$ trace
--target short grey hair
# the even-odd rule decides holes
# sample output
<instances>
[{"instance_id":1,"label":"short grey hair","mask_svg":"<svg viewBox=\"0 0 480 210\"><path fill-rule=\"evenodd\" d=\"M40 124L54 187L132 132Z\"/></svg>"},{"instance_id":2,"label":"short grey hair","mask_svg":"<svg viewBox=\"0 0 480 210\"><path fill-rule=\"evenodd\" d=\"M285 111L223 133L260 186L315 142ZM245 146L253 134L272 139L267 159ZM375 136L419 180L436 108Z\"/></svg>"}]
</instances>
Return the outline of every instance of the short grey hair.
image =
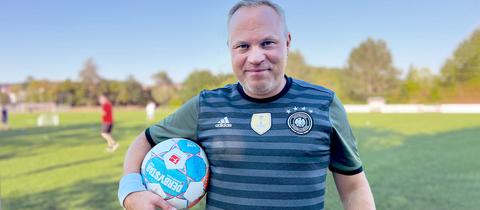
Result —
<instances>
[{"instance_id":1,"label":"short grey hair","mask_svg":"<svg viewBox=\"0 0 480 210\"><path fill-rule=\"evenodd\" d=\"M228 17L227 24L228 26L232 17L236 11L243 7L256 7L264 5L269 7L273 9L281 18L283 23L284 28L284 32L287 37L288 33L288 27L287 27L285 14L283 10L279 5L268 0L241 0L232 7L229 12Z\"/></svg>"}]
</instances>

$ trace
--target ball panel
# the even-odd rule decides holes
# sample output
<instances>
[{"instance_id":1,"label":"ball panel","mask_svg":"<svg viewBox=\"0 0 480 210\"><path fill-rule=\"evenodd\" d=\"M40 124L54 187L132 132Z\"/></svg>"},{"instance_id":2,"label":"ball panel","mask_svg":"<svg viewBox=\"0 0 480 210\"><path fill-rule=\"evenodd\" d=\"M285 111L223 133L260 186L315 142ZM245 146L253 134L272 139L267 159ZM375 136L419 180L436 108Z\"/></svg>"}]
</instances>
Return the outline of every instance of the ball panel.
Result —
<instances>
[{"instance_id":1,"label":"ball panel","mask_svg":"<svg viewBox=\"0 0 480 210\"><path fill-rule=\"evenodd\" d=\"M206 165L203 159L197 156L193 156L187 160L185 164L187 169L187 175L192 179L197 182L201 181L201 180L205 175L207 171L206 170Z\"/></svg>"},{"instance_id":2,"label":"ball panel","mask_svg":"<svg viewBox=\"0 0 480 210\"><path fill-rule=\"evenodd\" d=\"M155 157L151 159L146 163L146 167L143 171L146 178L149 183L159 183L162 175L166 173L166 168L164 162L161 158L157 157Z\"/></svg>"},{"instance_id":3,"label":"ball panel","mask_svg":"<svg viewBox=\"0 0 480 210\"><path fill-rule=\"evenodd\" d=\"M178 209L184 209L188 207L188 201L183 199L181 199L174 197L174 198L167 200L167 202Z\"/></svg>"},{"instance_id":4,"label":"ball panel","mask_svg":"<svg viewBox=\"0 0 480 210\"><path fill-rule=\"evenodd\" d=\"M159 153L165 152L171 150L171 149L176 143L176 141L172 140L166 140L164 141L163 141L154 146L152 149L153 152L158 154Z\"/></svg>"},{"instance_id":5,"label":"ball panel","mask_svg":"<svg viewBox=\"0 0 480 210\"><path fill-rule=\"evenodd\" d=\"M167 169L183 169L185 166L185 161L187 160L188 156L188 155L181 151L177 148L174 148L174 149L168 152L164 155L164 159L165 165Z\"/></svg>"},{"instance_id":6,"label":"ball panel","mask_svg":"<svg viewBox=\"0 0 480 210\"><path fill-rule=\"evenodd\" d=\"M185 191L184 196L188 201L193 202L199 198L204 194L204 191L203 187L204 183L200 182L191 182L189 185L187 190Z\"/></svg>"},{"instance_id":7,"label":"ball panel","mask_svg":"<svg viewBox=\"0 0 480 210\"><path fill-rule=\"evenodd\" d=\"M196 154L200 152L200 147L195 143L191 141L187 140L183 139L185 140L181 140L177 143L181 151L182 150L184 152L194 154Z\"/></svg>"},{"instance_id":8,"label":"ball panel","mask_svg":"<svg viewBox=\"0 0 480 210\"><path fill-rule=\"evenodd\" d=\"M153 192L157 194L158 195L163 198L167 197L167 196L164 192L161 187L158 183L147 183L147 188L148 190Z\"/></svg>"},{"instance_id":9,"label":"ball panel","mask_svg":"<svg viewBox=\"0 0 480 210\"><path fill-rule=\"evenodd\" d=\"M169 173L165 175L163 175L161 182L160 180L161 187L166 194L173 196L178 196L185 192L185 191L187 187L187 178L185 175L178 171L169 171Z\"/></svg>"}]
</instances>

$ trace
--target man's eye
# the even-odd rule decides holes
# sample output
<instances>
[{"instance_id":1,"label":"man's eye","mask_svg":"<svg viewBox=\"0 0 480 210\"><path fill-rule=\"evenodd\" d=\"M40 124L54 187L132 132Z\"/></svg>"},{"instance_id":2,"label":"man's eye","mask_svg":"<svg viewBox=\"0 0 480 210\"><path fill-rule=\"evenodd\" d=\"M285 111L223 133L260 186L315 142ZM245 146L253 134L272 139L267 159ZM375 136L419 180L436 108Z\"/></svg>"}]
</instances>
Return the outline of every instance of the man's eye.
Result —
<instances>
[{"instance_id":1,"label":"man's eye","mask_svg":"<svg viewBox=\"0 0 480 210\"><path fill-rule=\"evenodd\" d=\"M272 41L266 41L262 43L262 46L265 47L269 47L273 45L275 43Z\"/></svg>"},{"instance_id":2,"label":"man's eye","mask_svg":"<svg viewBox=\"0 0 480 210\"><path fill-rule=\"evenodd\" d=\"M237 49L247 49L249 46L246 44L241 44L239 45L238 45L234 48Z\"/></svg>"}]
</instances>

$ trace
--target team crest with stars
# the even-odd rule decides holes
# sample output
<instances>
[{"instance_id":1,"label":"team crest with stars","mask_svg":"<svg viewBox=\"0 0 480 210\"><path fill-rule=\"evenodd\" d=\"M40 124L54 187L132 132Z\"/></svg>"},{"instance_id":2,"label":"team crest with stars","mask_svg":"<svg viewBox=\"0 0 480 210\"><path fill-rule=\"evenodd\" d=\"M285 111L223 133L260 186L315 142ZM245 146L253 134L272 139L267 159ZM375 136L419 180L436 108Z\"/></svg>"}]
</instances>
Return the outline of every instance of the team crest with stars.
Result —
<instances>
[{"instance_id":1,"label":"team crest with stars","mask_svg":"<svg viewBox=\"0 0 480 210\"><path fill-rule=\"evenodd\" d=\"M289 116L287 120L287 124L291 131L295 133L300 135L304 135L310 132L313 126L313 117L312 119L311 115L313 112L312 108L307 110L306 106L300 108L295 106L291 111L291 109L287 109L286 113L290 115Z\"/></svg>"}]
</instances>

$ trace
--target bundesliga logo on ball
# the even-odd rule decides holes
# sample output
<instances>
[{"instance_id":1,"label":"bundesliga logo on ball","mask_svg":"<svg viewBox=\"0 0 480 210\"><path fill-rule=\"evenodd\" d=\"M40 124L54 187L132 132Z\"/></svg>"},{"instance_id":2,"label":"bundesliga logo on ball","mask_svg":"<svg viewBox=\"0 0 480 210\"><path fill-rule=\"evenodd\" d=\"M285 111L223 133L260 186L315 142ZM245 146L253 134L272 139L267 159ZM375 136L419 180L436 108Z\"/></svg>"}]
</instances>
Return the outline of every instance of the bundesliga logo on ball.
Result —
<instances>
[{"instance_id":1,"label":"bundesliga logo on ball","mask_svg":"<svg viewBox=\"0 0 480 210\"><path fill-rule=\"evenodd\" d=\"M209 167L207 158L204 151L195 143L189 140L180 138L173 138L164 141L158 144L147 153L142 163L141 170L143 181L147 189L159 195L170 204L176 208L181 209L189 208L195 205L205 195L209 174Z\"/></svg>"}]
</instances>

